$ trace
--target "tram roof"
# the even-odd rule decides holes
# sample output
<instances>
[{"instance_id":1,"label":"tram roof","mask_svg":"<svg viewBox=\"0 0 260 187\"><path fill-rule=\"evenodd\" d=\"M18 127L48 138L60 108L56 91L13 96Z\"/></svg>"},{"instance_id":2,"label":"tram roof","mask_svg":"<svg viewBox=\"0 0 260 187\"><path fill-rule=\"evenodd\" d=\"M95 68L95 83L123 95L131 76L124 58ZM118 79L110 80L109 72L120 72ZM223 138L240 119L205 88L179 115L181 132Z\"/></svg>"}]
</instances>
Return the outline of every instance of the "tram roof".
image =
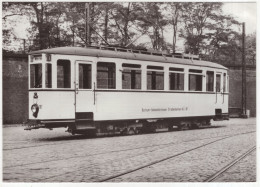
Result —
<instances>
[{"instance_id":1,"label":"tram roof","mask_svg":"<svg viewBox=\"0 0 260 187\"><path fill-rule=\"evenodd\" d=\"M71 47L57 47L59 48L54 48L35 51L28 53L31 54L38 54L42 53L51 54L72 55L81 56L89 56L98 57L115 58L128 59L132 60L151 61L155 62L172 63L190 65L200 66L204 66L222 69L228 69L222 65L215 63L207 61L199 60L195 60L172 57L160 56L156 55L150 54L145 54L129 52L115 51L100 49L93 48Z\"/></svg>"}]
</instances>

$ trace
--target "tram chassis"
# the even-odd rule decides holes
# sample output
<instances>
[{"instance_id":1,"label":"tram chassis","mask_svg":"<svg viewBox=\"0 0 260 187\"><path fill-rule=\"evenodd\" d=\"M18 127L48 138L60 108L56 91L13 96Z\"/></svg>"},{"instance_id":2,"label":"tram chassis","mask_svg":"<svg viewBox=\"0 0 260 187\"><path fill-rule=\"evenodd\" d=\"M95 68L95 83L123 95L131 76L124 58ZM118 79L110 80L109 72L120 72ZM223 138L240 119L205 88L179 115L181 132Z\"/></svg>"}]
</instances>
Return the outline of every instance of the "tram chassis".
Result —
<instances>
[{"instance_id":1,"label":"tram chassis","mask_svg":"<svg viewBox=\"0 0 260 187\"><path fill-rule=\"evenodd\" d=\"M203 127L208 127L212 124L210 122L212 118L214 121L223 120L229 120L229 114L223 114L221 115L210 116L192 117L164 118L165 119L148 119L126 120L116 120L104 121L82 120L28 120L25 124L26 126L25 130L30 130L35 129L44 128L52 130L54 128L67 128L67 132L74 134L98 135L130 135L144 133L152 133L164 131L183 130L191 129L195 129Z\"/></svg>"}]
</instances>

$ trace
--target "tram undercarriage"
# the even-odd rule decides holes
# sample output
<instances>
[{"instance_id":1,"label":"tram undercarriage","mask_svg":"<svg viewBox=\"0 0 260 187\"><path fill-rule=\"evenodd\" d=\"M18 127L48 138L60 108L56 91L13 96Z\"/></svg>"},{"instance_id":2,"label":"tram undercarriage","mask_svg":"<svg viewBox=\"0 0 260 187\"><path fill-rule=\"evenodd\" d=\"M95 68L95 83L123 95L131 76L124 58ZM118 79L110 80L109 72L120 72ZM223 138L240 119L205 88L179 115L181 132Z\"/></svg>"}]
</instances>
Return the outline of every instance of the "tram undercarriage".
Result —
<instances>
[{"instance_id":1,"label":"tram undercarriage","mask_svg":"<svg viewBox=\"0 0 260 187\"><path fill-rule=\"evenodd\" d=\"M51 130L54 128L61 128L59 127L67 128L66 132L73 134L71 135L78 134L83 134L92 136L121 135L131 135L145 133L152 133L168 131L181 130L196 129L205 127L209 127L211 124L211 119L218 120L228 120L228 115L223 115L221 116L215 116L182 118L157 119L145 120L131 120L109 121L96 121L84 120L86 121L79 120L57 121L31 120L27 122L27 126L24 130L29 130L42 128L46 128Z\"/></svg>"}]
</instances>

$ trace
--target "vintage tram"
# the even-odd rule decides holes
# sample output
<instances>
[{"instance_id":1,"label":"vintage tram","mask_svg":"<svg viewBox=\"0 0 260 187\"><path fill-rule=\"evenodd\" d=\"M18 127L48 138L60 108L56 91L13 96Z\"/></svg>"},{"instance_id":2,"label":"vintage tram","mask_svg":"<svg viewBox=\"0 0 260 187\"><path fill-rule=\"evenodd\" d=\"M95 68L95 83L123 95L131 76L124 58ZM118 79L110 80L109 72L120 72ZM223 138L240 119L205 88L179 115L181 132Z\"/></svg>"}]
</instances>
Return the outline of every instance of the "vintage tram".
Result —
<instances>
[{"instance_id":1,"label":"vintage tram","mask_svg":"<svg viewBox=\"0 0 260 187\"><path fill-rule=\"evenodd\" d=\"M108 134L134 134L142 132L151 132L165 130L172 130L176 127L180 129L187 128L195 128L210 125L210 119L228 119L228 69L222 65L190 57L186 57L147 51L107 47L90 47L86 48L76 47L60 47L30 52L29 57L29 117L26 130L45 128L51 129L61 127L68 128L68 132L75 134L93 133L97 135Z\"/></svg>"}]
</instances>

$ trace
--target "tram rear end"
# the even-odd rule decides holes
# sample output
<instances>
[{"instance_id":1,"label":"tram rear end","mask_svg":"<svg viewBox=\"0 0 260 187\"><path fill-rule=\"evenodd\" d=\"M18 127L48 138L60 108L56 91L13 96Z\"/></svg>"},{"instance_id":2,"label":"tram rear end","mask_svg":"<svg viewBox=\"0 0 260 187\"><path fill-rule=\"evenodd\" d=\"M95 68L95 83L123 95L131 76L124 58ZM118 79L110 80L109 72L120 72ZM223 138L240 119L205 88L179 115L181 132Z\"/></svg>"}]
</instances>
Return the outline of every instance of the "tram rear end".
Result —
<instances>
[{"instance_id":1,"label":"tram rear end","mask_svg":"<svg viewBox=\"0 0 260 187\"><path fill-rule=\"evenodd\" d=\"M28 130L42 128L48 128L50 129L58 127L65 127L75 122L74 101L74 89L72 89L71 62L68 60L59 60L55 59L55 55L47 54L34 54L29 56L29 118L27 124L28 126L24 129Z\"/></svg>"}]
</instances>

